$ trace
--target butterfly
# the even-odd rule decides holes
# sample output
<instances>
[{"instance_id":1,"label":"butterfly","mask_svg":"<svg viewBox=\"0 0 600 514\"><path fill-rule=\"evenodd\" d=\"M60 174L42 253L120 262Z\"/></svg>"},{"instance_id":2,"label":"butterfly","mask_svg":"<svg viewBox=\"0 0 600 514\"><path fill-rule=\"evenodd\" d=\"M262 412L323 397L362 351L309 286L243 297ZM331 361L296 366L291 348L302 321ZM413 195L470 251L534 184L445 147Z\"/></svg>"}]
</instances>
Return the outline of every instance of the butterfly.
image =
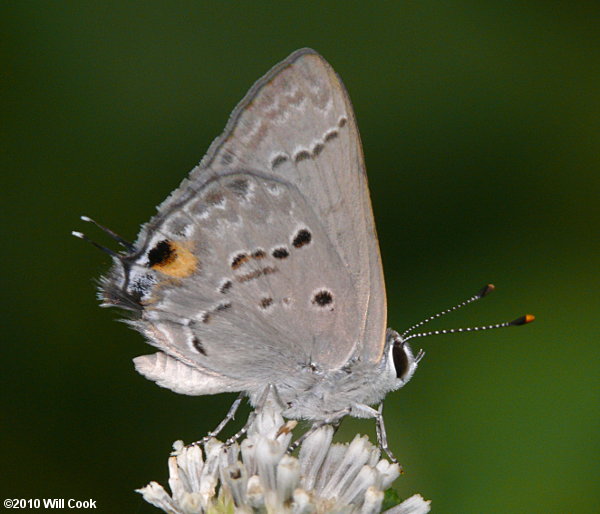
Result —
<instances>
[{"instance_id":1,"label":"butterfly","mask_svg":"<svg viewBox=\"0 0 600 514\"><path fill-rule=\"evenodd\" d=\"M386 292L361 143L355 117L347 91L333 68L314 49L297 50L257 81L233 112L223 134L214 141L202 161L157 210L157 214L143 226L133 245L105 229L125 247L125 253L112 253L114 263L109 273L100 280L102 305L122 307L133 314L130 322L158 352L134 358L136 371L161 386L181 394L202 395L230 392L242 393L219 428L232 416L244 395L258 408L272 392L286 418L312 420L316 425L339 422L345 415L377 419L379 444L393 460L386 441L381 403L388 392L401 388L411 379L423 354L414 354L406 338L386 327Z\"/></svg>"}]
</instances>

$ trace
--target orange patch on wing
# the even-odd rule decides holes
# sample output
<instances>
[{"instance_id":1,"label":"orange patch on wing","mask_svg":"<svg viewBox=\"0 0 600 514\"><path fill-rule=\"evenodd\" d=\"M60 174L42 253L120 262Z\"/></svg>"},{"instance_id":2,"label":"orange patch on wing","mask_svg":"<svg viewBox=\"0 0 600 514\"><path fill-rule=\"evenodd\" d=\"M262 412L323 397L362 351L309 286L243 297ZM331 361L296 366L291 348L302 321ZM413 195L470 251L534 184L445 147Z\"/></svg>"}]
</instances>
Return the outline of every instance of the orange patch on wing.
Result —
<instances>
[{"instance_id":1,"label":"orange patch on wing","mask_svg":"<svg viewBox=\"0 0 600 514\"><path fill-rule=\"evenodd\" d=\"M162 261L150 266L154 269L159 271L164 274L174 278L185 278L191 275L196 271L198 264L198 259L184 244L173 241L168 241L170 252Z\"/></svg>"}]
</instances>

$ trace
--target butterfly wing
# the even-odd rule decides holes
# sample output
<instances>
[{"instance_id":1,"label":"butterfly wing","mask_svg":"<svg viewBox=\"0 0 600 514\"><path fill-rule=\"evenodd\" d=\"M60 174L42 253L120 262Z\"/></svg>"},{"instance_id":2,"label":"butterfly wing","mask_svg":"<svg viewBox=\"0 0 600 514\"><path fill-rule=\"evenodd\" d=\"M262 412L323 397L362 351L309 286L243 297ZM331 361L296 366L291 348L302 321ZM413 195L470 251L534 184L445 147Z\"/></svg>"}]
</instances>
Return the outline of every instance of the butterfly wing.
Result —
<instances>
[{"instance_id":1,"label":"butterfly wing","mask_svg":"<svg viewBox=\"0 0 600 514\"><path fill-rule=\"evenodd\" d=\"M216 171L236 167L265 170L296 185L311 202L353 279L354 291L361 314L359 341L364 347L360 355L369 360L378 361L383 350L386 322L386 298L382 267L369 193L361 142L352 106L342 81L330 65L314 50L302 49L296 51L257 82L233 112L224 134L214 141L193 177L201 177L206 168Z\"/></svg>"},{"instance_id":2,"label":"butterfly wing","mask_svg":"<svg viewBox=\"0 0 600 514\"><path fill-rule=\"evenodd\" d=\"M142 229L135 246L140 249L128 258L127 264L117 263L104 282L106 302L141 306L137 327L161 350L187 367L212 377L228 377L230 388L246 389L296 373L300 366L337 369L354 356L377 361L383 349L386 310L383 278L360 141L350 101L338 76L323 58L308 48L294 53L257 82L234 111L223 135L213 143L203 161L160 207L156 216Z\"/></svg>"}]
</instances>

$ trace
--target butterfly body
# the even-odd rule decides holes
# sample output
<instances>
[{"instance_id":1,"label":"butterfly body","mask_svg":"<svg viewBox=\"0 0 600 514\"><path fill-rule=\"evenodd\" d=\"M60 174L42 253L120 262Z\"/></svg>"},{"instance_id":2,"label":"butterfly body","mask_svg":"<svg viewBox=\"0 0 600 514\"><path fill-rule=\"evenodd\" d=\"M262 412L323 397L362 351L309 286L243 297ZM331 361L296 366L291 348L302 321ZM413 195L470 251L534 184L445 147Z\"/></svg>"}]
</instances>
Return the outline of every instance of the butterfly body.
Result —
<instances>
[{"instance_id":1,"label":"butterfly body","mask_svg":"<svg viewBox=\"0 0 600 514\"><path fill-rule=\"evenodd\" d=\"M308 387L304 389L294 382L276 385L277 391L282 399L290 407L283 412L286 417L295 419L331 420L338 417L345 411L355 417L373 417L365 406L379 404L388 392L402 387L410 378L416 368L416 363L405 371L403 375L399 377L393 363L392 354L397 334L392 332L386 345L385 357L377 364L355 360L350 362L341 369L330 371L311 369L307 371L314 376L308 381Z\"/></svg>"}]
</instances>

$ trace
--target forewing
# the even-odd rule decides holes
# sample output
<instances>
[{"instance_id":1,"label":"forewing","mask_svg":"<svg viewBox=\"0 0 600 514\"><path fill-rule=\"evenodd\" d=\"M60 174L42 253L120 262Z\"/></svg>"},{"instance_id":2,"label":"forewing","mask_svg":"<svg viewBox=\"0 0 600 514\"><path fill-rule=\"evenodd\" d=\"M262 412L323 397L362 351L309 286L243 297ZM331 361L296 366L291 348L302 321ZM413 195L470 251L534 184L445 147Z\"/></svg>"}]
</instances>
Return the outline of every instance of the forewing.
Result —
<instances>
[{"instance_id":1,"label":"forewing","mask_svg":"<svg viewBox=\"0 0 600 514\"><path fill-rule=\"evenodd\" d=\"M262 170L296 185L310 202L352 278L353 288L360 314L358 319L347 321L356 327L356 340L363 346L360 351L364 359L379 360L385 338L386 316L386 297L380 256L368 188L362 148L353 110L347 93L339 77L327 62L313 50L305 49L296 52L274 68L257 82L234 111L223 135L214 142L199 167L192 174L191 179L198 182L206 180L207 170L216 173L232 169L247 169Z\"/></svg>"}]
</instances>

